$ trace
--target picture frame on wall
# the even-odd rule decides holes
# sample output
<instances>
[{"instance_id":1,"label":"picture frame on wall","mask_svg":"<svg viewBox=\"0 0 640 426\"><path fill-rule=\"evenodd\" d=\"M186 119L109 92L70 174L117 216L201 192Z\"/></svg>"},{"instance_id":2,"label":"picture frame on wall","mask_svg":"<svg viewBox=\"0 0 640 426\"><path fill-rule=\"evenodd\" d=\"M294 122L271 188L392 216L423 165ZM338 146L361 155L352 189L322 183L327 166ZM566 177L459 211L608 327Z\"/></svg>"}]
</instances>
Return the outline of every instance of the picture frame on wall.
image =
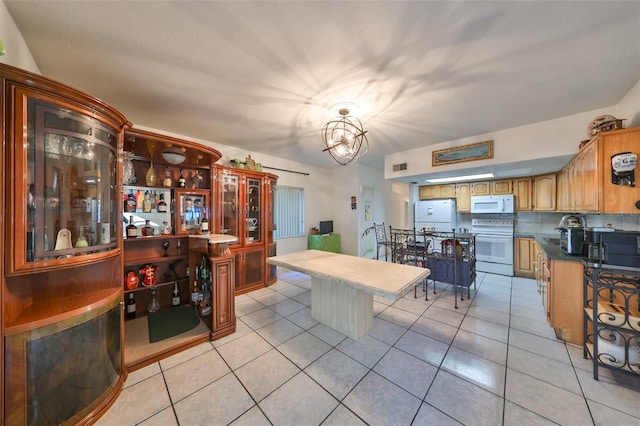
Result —
<instances>
[{"instance_id":1,"label":"picture frame on wall","mask_svg":"<svg viewBox=\"0 0 640 426\"><path fill-rule=\"evenodd\" d=\"M432 166L436 166L452 164L463 162L480 160L493 158L493 140L487 140L487 141L439 150L434 150L432 153Z\"/></svg>"}]
</instances>

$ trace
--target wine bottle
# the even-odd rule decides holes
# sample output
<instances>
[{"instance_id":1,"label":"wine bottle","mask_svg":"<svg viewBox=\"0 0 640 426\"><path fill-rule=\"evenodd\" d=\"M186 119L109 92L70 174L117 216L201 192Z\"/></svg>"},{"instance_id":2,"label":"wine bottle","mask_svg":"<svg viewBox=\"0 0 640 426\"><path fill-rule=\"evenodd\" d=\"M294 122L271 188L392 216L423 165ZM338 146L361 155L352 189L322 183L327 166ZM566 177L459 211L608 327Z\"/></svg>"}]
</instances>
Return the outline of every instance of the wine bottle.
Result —
<instances>
[{"instance_id":1,"label":"wine bottle","mask_svg":"<svg viewBox=\"0 0 640 426\"><path fill-rule=\"evenodd\" d=\"M127 238L136 238L138 235L138 230L136 226L134 224L134 219L133 215L130 215L129 223L126 228L126 234Z\"/></svg>"},{"instance_id":2,"label":"wine bottle","mask_svg":"<svg viewBox=\"0 0 640 426\"><path fill-rule=\"evenodd\" d=\"M175 281L174 286L172 302L172 306L179 306L181 302L180 297L178 286L178 283L176 282Z\"/></svg>"},{"instance_id":3,"label":"wine bottle","mask_svg":"<svg viewBox=\"0 0 640 426\"><path fill-rule=\"evenodd\" d=\"M186 180L183 173L183 169L180 169L180 172L178 180L178 186L181 188L186 188Z\"/></svg>"},{"instance_id":4,"label":"wine bottle","mask_svg":"<svg viewBox=\"0 0 640 426\"><path fill-rule=\"evenodd\" d=\"M200 226L201 234L205 235L209 233L209 223L207 218L206 209L207 208L203 208L202 213L203 211L203 218L200 224Z\"/></svg>"},{"instance_id":5,"label":"wine bottle","mask_svg":"<svg viewBox=\"0 0 640 426\"><path fill-rule=\"evenodd\" d=\"M194 279L191 294L191 300L194 306L197 308L200 295L200 293L197 279Z\"/></svg>"},{"instance_id":6,"label":"wine bottle","mask_svg":"<svg viewBox=\"0 0 640 426\"><path fill-rule=\"evenodd\" d=\"M129 319L135 318L136 314L136 303L133 292L129 293L129 298L126 303L126 318Z\"/></svg>"}]
</instances>

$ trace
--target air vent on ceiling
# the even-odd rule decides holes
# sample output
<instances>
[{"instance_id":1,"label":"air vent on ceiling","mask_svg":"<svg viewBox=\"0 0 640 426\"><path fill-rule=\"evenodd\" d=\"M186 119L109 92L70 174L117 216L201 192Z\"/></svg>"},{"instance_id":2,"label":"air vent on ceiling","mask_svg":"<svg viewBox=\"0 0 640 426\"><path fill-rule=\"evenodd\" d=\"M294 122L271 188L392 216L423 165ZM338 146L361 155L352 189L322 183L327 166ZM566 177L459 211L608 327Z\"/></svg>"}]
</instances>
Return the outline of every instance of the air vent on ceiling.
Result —
<instances>
[{"instance_id":1,"label":"air vent on ceiling","mask_svg":"<svg viewBox=\"0 0 640 426\"><path fill-rule=\"evenodd\" d=\"M407 163L401 163L399 164L393 165L393 170L394 172L397 171L407 170Z\"/></svg>"}]
</instances>

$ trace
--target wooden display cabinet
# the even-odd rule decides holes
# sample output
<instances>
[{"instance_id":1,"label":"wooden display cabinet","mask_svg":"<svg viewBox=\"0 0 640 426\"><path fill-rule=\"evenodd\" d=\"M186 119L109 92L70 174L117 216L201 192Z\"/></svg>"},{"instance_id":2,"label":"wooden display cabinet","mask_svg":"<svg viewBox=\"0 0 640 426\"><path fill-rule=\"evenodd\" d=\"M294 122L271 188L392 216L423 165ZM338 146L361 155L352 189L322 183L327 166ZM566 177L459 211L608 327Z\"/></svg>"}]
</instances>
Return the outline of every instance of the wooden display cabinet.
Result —
<instances>
[{"instance_id":1,"label":"wooden display cabinet","mask_svg":"<svg viewBox=\"0 0 640 426\"><path fill-rule=\"evenodd\" d=\"M0 89L3 99L0 108L3 143L2 153L3 175L2 207L5 213L1 233L4 243L0 249L3 259L2 266L0 380L2 385L0 415L3 424L35 423L36 419L47 418L53 423L88 423L111 405L121 390L124 379L121 326L122 310L121 267L121 212L115 206L120 204L120 168L117 161L124 129L128 124L123 115L100 100L41 76L0 64ZM98 379L93 362L102 359L109 372ZM84 346L90 348L90 362L77 362ZM42 386L34 390L35 376ZM101 329L102 334L87 332Z\"/></svg>"},{"instance_id":2,"label":"wooden display cabinet","mask_svg":"<svg viewBox=\"0 0 640 426\"><path fill-rule=\"evenodd\" d=\"M219 233L238 237L237 243L231 245L231 249L234 255L236 271L235 280L236 294L247 292L273 283L277 280L276 269L266 264L266 255L274 256L276 252L276 243L273 239L273 232L276 226L273 221L274 192L277 180L275 175L260 172L217 166L218 195L217 204L220 213L217 217L213 229Z\"/></svg>"}]
</instances>

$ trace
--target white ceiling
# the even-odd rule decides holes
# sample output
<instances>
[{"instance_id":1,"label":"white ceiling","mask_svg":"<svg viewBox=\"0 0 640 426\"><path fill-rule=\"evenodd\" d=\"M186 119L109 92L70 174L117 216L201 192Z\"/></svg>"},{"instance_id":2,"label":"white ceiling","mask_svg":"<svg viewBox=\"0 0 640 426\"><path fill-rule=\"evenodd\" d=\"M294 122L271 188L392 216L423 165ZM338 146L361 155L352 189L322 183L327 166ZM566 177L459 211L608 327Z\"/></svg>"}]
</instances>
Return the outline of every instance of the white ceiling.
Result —
<instances>
[{"instance_id":1,"label":"white ceiling","mask_svg":"<svg viewBox=\"0 0 640 426\"><path fill-rule=\"evenodd\" d=\"M320 130L329 117L328 106L344 101L357 103L372 147L361 163L382 169L384 155L613 105L640 79L640 1L547 1L523 2L377 1L292 1L91 1L3 0L44 75L94 95L117 108L136 124L324 167L334 167L327 153L322 153Z\"/></svg>"}]
</instances>

